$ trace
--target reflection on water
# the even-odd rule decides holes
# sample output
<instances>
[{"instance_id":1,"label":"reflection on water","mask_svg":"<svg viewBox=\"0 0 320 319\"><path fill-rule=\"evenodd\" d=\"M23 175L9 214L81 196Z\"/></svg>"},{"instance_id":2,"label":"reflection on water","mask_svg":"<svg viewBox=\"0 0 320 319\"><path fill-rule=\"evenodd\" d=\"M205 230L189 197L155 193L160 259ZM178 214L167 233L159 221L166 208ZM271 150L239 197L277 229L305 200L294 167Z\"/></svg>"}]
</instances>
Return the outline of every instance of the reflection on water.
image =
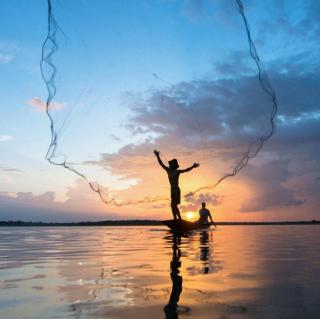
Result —
<instances>
[{"instance_id":1,"label":"reflection on water","mask_svg":"<svg viewBox=\"0 0 320 319\"><path fill-rule=\"evenodd\" d=\"M180 256L181 258L181 251L179 246L181 243L181 236L175 234L168 238L172 240L172 259L170 265L171 272L170 275L172 282L172 287L170 296L168 304L164 308L165 313L167 319L173 319L178 318L178 304L182 290L182 286L183 280L182 276L179 275L180 271L179 269L181 265Z\"/></svg>"},{"instance_id":2,"label":"reflection on water","mask_svg":"<svg viewBox=\"0 0 320 319\"><path fill-rule=\"evenodd\" d=\"M169 236L163 237L170 243L172 243L172 258L170 264L170 268L171 270L170 275L172 283L172 287L170 296L168 304L164 308L165 313L167 319L178 319L180 314L189 312L190 308L186 307L177 306L182 292L183 284L183 279L180 274L181 260L180 262L181 252L180 246L181 244L181 237L189 238L193 236L196 236L195 233L188 233L183 235L175 234ZM199 237L200 241L199 247L200 249L200 259L202 262L202 270L204 274L208 274L212 265L210 258L210 253L211 245L209 245L209 235L211 238L211 244L212 242L212 231L210 234L209 230L202 230Z\"/></svg>"},{"instance_id":3,"label":"reflection on water","mask_svg":"<svg viewBox=\"0 0 320 319\"><path fill-rule=\"evenodd\" d=\"M209 241L209 234L211 234L207 231L201 231L200 236L200 260L203 261L203 273L206 274L209 272L210 268L210 245L208 245Z\"/></svg>"},{"instance_id":4,"label":"reflection on water","mask_svg":"<svg viewBox=\"0 0 320 319\"><path fill-rule=\"evenodd\" d=\"M217 319L238 318L320 318L320 305L318 301L320 290L320 239L318 226L226 226L215 230L197 231L183 236L173 235L162 227L130 227L12 228L0 228L0 318L90 318L127 319L134 315L142 319L156 318L169 319L178 318Z\"/></svg>"},{"instance_id":5,"label":"reflection on water","mask_svg":"<svg viewBox=\"0 0 320 319\"><path fill-rule=\"evenodd\" d=\"M183 287L183 279L180 274L181 260L180 262L181 252L181 238L191 238L197 234L193 233L188 233L183 235L175 234L170 235L172 236L164 236L165 240L172 244L172 258L170 264L170 268L171 270L170 275L172 283L171 293L168 304L164 307L164 311L166 315L166 319L178 319L180 314L189 312L190 308L185 306L184 307L178 306L178 304ZM210 250L212 245L209 245L209 235L212 243L212 231L210 234L209 230L204 230L199 233L200 244L199 242L200 255L199 255L202 262L202 270L204 274L208 274L212 265L210 257Z\"/></svg>"}]
</instances>

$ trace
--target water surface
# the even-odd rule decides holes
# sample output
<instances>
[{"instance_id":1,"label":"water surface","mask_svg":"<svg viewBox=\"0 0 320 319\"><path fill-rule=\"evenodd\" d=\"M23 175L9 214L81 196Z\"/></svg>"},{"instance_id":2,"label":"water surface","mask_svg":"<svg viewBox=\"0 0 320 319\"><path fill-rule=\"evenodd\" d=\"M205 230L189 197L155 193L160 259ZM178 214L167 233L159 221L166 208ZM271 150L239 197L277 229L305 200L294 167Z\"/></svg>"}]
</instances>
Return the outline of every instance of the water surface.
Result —
<instances>
[{"instance_id":1,"label":"water surface","mask_svg":"<svg viewBox=\"0 0 320 319\"><path fill-rule=\"evenodd\" d=\"M220 226L217 230L199 231L183 236L175 236L161 226L127 227L21 227L0 228L0 318L94 318L123 319L135 317L140 319L173 318L221 319L234 318L320 318L320 227L315 225L300 226Z\"/></svg>"}]
</instances>

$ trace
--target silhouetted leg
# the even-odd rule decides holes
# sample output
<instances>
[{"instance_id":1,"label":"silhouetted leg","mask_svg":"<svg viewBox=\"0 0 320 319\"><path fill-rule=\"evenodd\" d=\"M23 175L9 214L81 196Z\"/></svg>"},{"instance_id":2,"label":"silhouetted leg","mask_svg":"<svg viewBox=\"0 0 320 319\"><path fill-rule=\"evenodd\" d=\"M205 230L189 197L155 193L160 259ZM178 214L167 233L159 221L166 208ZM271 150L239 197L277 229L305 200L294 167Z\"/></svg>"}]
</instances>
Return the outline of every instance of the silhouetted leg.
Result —
<instances>
[{"instance_id":1,"label":"silhouetted leg","mask_svg":"<svg viewBox=\"0 0 320 319\"><path fill-rule=\"evenodd\" d=\"M173 214L174 219L181 219L181 215L177 204L173 203L171 203L172 214Z\"/></svg>"},{"instance_id":2,"label":"silhouetted leg","mask_svg":"<svg viewBox=\"0 0 320 319\"><path fill-rule=\"evenodd\" d=\"M180 219L181 220L182 219L181 216L180 211L177 205L176 206L176 214L179 220Z\"/></svg>"},{"instance_id":3,"label":"silhouetted leg","mask_svg":"<svg viewBox=\"0 0 320 319\"><path fill-rule=\"evenodd\" d=\"M174 219L177 219L176 211L175 207L176 209L176 205L172 202L171 201L171 206L172 214Z\"/></svg>"}]
</instances>

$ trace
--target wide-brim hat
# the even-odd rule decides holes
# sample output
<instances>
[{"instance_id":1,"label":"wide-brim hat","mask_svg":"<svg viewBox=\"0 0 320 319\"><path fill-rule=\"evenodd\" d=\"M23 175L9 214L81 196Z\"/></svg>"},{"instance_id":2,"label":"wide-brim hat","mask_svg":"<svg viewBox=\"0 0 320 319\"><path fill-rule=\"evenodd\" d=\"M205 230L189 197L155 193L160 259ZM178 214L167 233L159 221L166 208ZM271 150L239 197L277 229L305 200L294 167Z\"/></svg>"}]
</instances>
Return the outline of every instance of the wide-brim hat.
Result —
<instances>
[{"instance_id":1,"label":"wide-brim hat","mask_svg":"<svg viewBox=\"0 0 320 319\"><path fill-rule=\"evenodd\" d=\"M179 166L177 159L173 159L168 162L169 163L169 167L174 168L178 168Z\"/></svg>"}]
</instances>

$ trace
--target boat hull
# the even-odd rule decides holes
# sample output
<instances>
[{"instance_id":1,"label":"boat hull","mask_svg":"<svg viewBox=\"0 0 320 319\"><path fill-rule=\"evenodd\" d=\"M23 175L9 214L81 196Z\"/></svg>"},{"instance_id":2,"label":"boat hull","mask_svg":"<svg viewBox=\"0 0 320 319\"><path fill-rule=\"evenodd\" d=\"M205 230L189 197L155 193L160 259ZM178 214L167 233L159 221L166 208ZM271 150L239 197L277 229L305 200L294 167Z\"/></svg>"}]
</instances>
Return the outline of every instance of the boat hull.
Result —
<instances>
[{"instance_id":1,"label":"boat hull","mask_svg":"<svg viewBox=\"0 0 320 319\"><path fill-rule=\"evenodd\" d=\"M199 221L193 222L192 222L184 220L180 220L176 219L178 220L165 220L161 222L164 224L172 230L172 231L185 232L201 229L209 229L211 225L212 224L204 224L197 222Z\"/></svg>"}]
</instances>

